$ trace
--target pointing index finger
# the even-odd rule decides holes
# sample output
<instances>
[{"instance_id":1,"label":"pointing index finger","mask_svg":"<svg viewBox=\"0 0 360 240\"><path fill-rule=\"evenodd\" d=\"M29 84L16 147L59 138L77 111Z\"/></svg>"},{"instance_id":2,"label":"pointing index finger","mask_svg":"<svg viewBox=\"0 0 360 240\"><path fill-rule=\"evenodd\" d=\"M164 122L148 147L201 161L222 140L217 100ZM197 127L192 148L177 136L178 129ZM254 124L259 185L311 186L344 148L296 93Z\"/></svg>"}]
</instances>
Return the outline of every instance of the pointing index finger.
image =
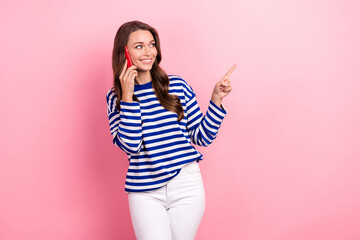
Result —
<instances>
[{"instance_id":1,"label":"pointing index finger","mask_svg":"<svg viewBox=\"0 0 360 240\"><path fill-rule=\"evenodd\" d=\"M228 71L225 75L224 78L226 78L230 76L237 66L235 63Z\"/></svg>"}]
</instances>

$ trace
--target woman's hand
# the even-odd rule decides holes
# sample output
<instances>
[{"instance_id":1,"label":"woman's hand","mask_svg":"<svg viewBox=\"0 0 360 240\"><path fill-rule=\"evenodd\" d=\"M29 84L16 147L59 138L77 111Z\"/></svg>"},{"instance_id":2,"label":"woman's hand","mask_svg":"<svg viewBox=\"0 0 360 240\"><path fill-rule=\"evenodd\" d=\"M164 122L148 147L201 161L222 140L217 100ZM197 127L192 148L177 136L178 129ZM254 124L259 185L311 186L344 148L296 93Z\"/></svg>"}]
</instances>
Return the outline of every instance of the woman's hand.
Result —
<instances>
[{"instance_id":1,"label":"woman's hand","mask_svg":"<svg viewBox=\"0 0 360 240\"><path fill-rule=\"evenodd\" d=\"M134 85L135 77L137 77L137 73L138 74L136 70L137 69L134 65L128 68L127 67L127 60L125 60L124 66L120 75L119 78L121 84L122 92L122 101L127 102L131 102L133 101Z\"/></svg>"},{"instance_id":2,"label":"woman's hand","mask_svg":"<svg viewBox=\"0 0 360 240\"><path fill-rule=\"evenodd\" d=\"M236 64L232 66L221 80L217 82L214 88L211 98L212 102L214 102L217 106L221 107L221 105L222 99L230 93L232 89L231 84L229 77L233 71L234 71L237 66Z\"/></svg>"}]
</instances>

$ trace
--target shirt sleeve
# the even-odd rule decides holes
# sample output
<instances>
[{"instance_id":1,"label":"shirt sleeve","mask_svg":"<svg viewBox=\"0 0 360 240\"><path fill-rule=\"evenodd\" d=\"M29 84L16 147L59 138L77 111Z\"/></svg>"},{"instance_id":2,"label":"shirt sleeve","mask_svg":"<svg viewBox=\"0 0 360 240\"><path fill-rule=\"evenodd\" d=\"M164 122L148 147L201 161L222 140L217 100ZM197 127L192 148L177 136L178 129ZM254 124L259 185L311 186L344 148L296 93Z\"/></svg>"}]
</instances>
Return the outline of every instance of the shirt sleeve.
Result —
<instances>
[{"instance_id":1,"label":"shirt sleeve","mask_svg":"<svg viewBox=\"0 0 360 240\"><path fill-rule=\"evenodd\" d=\"M129 103L120 101L120 111L117 110L116 105L117 96L115 94L112 90L109 90L106 96L107 104L107 113L109 121L110 131L113 138L113 143L124 151L128 154L132 154L137 153L140 151L142 143L142 130L141 117L140 104L137 102Z\"/></svg>"},{"instance_id":2,"label":"shirt sleeve","mask_svg":"<svg viewBox=\"0 0 360 240\"><path fill-rule=\"evenodd\" d=\"M195 93L192 88L188 85L185 90L185 94L187 114L188 121L187 122L187 128L191 141L195 144L201 146L208 146L216 138L218 131L225 116L227 112L224 107L220 108L214 103L210 100L209 106L205 115L203 115L198 105Z\"/></svg>"}]
</instances>

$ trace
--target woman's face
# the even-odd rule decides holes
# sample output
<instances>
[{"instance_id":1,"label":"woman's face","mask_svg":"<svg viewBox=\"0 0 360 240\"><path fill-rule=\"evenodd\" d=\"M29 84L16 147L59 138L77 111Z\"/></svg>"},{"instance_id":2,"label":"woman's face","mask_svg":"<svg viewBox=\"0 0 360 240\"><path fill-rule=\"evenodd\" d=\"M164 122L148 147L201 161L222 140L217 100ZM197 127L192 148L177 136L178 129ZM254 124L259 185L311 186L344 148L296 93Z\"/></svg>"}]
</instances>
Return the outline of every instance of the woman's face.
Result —
<instances>
[{"instance_id":1,"label":"woman's face","mask_svg":"<svg viewBox=\"0 0 360 240\"><path fill-rule=\"evenodd\" d=\"M132 62L136 66L138 71L150 71L155 60L157 55L157 50L155 46L155 41L150 31L146 30L138 30L133 32L129 35L129 39L127 45Z\"/></svg>"}]
</instances>

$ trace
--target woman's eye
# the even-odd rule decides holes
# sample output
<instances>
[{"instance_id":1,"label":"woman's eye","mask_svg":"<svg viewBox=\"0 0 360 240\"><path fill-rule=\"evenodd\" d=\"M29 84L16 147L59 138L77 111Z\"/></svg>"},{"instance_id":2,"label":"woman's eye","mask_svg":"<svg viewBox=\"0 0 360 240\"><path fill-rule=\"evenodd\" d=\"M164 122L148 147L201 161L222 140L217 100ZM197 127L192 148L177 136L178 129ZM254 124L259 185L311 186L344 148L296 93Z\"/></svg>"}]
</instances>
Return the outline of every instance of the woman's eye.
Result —
<instances>
[{"instance_id":1,"label":"woman's eye","mask_svg":"<svg viewBox=\"0 0 360 240\"><path fill-rule=\"evenodd\" d=\"M155 47L155 43L152 43L151 46L154 47Z\"/></svg>"},{"instance_id":2,"label":"woman's eye","mask_svg":"<svg viewBox=\"0 0 360 240\"><path fill-rule=\"evenodd\" d=\"M143 46L139 45L134 48L141 48Z\"/></svg>"}]
</instances>

